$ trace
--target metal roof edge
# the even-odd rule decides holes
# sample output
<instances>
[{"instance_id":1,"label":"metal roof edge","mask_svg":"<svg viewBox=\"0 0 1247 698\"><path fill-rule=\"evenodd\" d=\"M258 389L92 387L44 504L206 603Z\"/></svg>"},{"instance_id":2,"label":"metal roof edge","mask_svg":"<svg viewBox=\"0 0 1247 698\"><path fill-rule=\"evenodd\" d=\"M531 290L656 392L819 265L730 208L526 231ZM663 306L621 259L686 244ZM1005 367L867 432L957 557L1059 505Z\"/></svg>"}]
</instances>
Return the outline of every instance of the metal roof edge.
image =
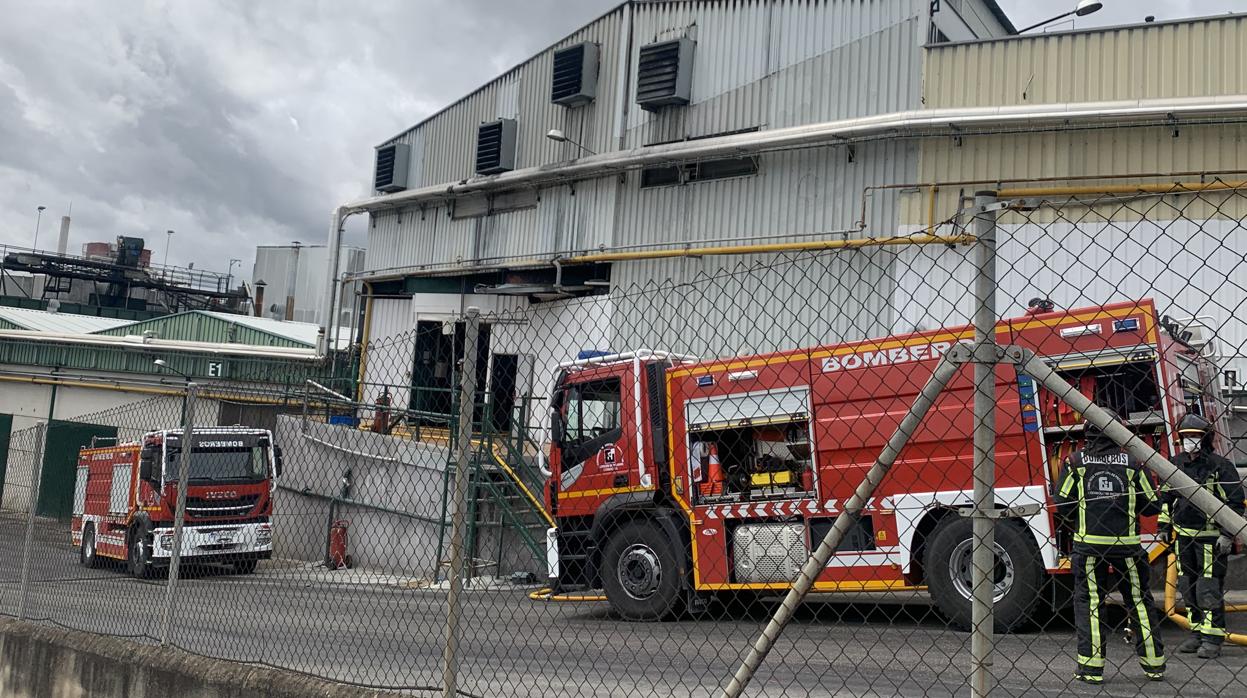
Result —
<instances>
[{"instance_id":1,"label":"metal roof edge","mask_svg":"<svg viewBox=\"0 0 1247 698\"><path fill-rule=\"evenodd\" d=\"M43 342L98 347L117 347L200 354L309 361L320 360L314 348L280 347L210 342L201 342L178 340L164 340L131 335L124 336L89 334L68 334L20 330L0 330L0 341Z\"/></svg>"},{"instance_id":2,"label":"metal roof edge","mask_svg":"<svg viewBox=\"0 0 1247 698\"><path fill-rule=\"evenodd\" d=\"M1141 22L1113 25L1108 25L1031 34L1018 34L1002 37L991 37L924 45L924 49L936 49L997 42L1030 40L1048 37L1112 32L1127 29L1145 29L1206 22L1241 19L1247 18L1247 12L1239 12L1205 16L1173 19L1151 22Z\"/></svg>"},{"instance_id":3,"label":"metal roof edge","mask_svg":"<svg viewBox=\"0 0 1247 698\"><path fill-rule=\"evenodd\" d=\"M1004 27L1009 35L1017 35L1018 33L1016 26L1012 22L996 0L983 0L988 9L993 15Z\"/></svg>"}]
</instances>

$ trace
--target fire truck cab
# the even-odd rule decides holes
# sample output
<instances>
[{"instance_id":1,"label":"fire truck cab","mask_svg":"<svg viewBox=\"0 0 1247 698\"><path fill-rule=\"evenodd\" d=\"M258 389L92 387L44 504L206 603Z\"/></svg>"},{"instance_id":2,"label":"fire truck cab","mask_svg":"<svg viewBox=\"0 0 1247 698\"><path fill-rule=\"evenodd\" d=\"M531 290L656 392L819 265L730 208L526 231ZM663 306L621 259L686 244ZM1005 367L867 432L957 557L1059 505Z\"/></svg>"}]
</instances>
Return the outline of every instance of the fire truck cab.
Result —
<instances>
[{"instance_id":1,"label":"fire truck cab","mask_svg":"<svg viewBox=\"0 0 1247 698\"><path fill-rule=\"evenodd\" d=\"M705 361L648 351L585 358L563 364L553 392L550 471L544 497L557 525L547 532L549 574L555 591L600 588L623 617L654 620L697 607L715 593L754 594L784 591L869 469L939 361L956 344L974 340L969 326L756 356ZM966 628L970 621L971 520L958 512L971 506L973 446L972 371L965 369L945 389L880 486L853 530L815 582L816 591L928 590L937 608L955 624ZM998 323L996 341L1031 348L1097 404L1114 409L1134 431L1165 453L1172 453L1172 428L1188 410L1221 419L1213 391L1215 368L1197 350L1181 341L1172 322L1159 317L1151 299L1067 311L1037 312ZM1003 631L1026 621L1056 595L1054 582L1068 573L1069 539L1052 518L1050 490L1063 458L1081 446L1082 419L1009 363L997 366L996 500L1001 507L1032 505L1033 514L1002 520L996 530L996 618ZM1157 549L1153 521L1145 529L1145 544Z\"/></svg>"},{"instance_id":2,"label":"fire truck cab","mask_svg":"<svg viewBox=\"0 0 1247 698\"><path fill-rule=\"evenodd\" d=\"M169 564L173 550L180 461L186 440L181 429L149 432L138 442L81 449L74 493L71 539L80 551L81 564L96 567L102 557L125 561L132 575L146 577ZM253 572L259 560L272 557L272 493L282 467L282 453L268 430L240 427L194 428L190 455L181 559L188 562L225 562L242 574Z\"/></svg>"}]
</instances>

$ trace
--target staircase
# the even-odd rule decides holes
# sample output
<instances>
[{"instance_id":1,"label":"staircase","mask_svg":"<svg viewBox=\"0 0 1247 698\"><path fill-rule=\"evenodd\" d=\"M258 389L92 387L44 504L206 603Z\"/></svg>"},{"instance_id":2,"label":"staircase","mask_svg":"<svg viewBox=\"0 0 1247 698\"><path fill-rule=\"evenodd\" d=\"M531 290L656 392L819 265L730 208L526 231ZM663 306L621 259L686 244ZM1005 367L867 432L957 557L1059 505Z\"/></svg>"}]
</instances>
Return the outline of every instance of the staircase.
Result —
<instances>
[{"instance_id":1,"label":"staircase","mask_svg":"<svg viewBox=\"0 0 1247 698\"><path fill-rule=\"evenodd\" d=\"M467 538L474 569L482 571L492 568L494 574L501 576L522 571L533 572L539 580L545 576L546 531L553 524L542 503L545 479L533 459L524 450L535 450L535 445L509 434L483 434L474 439L467 517L469 523ZM451 523L449 517L443 515L442 538L448 543ZM452 489L454 462L447 469L447 492Z\"/></svg>"}]
</instances>

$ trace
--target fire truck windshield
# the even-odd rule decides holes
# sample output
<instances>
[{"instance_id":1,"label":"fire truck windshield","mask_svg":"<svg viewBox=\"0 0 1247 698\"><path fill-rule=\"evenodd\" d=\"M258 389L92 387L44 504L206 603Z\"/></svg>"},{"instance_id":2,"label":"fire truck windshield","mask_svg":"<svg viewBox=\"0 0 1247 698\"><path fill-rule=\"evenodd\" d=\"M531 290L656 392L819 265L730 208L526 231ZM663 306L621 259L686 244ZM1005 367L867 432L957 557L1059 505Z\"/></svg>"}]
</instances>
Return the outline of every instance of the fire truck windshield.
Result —
<instances>
[{"instance_id":1,"label":"fire truck windshield","mask_svg":"<svg viewBox=\"0 0 1247 698\"><path fill-rule=\"evenodd\" d=\"M268 448L261 446L221 449L196 449L192 451L189 467L190 481L261 480L267 477L269 473ZM170 448L166 472L168 480L176 480L180 464L181 448Z\"/></svg>"}]
</instances>

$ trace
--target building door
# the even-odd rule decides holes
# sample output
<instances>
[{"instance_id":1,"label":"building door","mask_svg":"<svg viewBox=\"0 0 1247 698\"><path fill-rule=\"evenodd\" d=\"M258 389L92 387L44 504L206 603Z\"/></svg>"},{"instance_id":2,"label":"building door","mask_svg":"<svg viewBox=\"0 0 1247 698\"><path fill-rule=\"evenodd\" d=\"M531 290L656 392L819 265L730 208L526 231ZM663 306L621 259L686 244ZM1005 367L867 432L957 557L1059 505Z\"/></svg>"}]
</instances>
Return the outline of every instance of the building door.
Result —
<instances>
[{"instance_id":1,"label":"building door","mask_svg":"<svg viewBox=\"0 0 1247 698\"><path fill-rule=\"evenodd\" d=\"M418 321L412 373L412 387L409 407L414 413L412 418L422 424L435 426L447 424L447 419L457 413L459 377L458 365L464 348L464 325L461 321L451 324L438 321ZM477 396L475 400L474 423L479 426L489 367L489 325L482 323L480 327L476 367Z\"/></svg>"},{"instance_id":2,"label":"building door","mask_svg":"<svg viewBox=\"0 0 1247 698\"><path fill-rule=\"evenodd\" d=\"M490 374L491 428L496 433L510 433L515 414L517 385L517 375L519 367L519 356L511 354L494 354L492 358L492 364Z\"/></svg>"},{"instance_id":3,"label":"building door","mask_svg":"<svg viewBox=\"0 0 1247 698\"><path fill-rule=\"evenodd\" d=\"M80 449L90 445L93 437L115 439L117 435L117 427L57 420L53 420L48 424L37 509L37 515L66 520L70 518Z\"/></svg>"}]
</instances>

